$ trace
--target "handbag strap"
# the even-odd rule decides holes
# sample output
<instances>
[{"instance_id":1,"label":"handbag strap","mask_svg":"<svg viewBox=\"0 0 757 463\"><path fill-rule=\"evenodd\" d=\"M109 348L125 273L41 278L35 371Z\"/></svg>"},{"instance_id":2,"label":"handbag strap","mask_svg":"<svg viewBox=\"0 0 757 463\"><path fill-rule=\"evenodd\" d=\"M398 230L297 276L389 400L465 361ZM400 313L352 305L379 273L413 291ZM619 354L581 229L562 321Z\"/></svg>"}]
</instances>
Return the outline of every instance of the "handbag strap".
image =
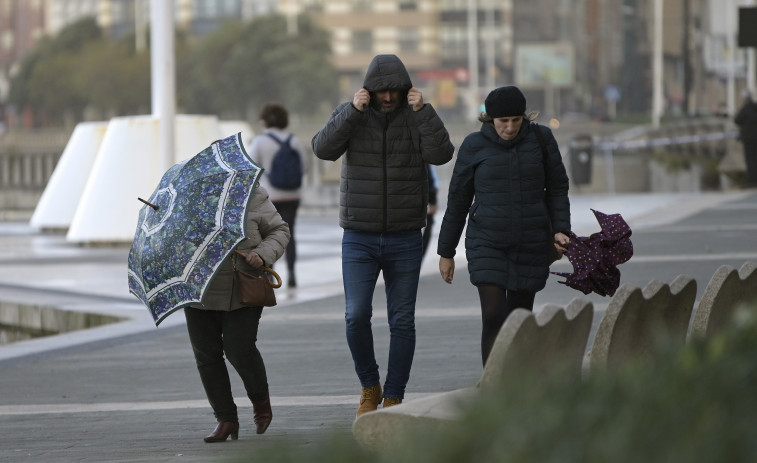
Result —
<instances>
[{"instance_id":1,"label":"handbag strap","mask_svg":"<svg viewBox=\"0 0 757 463\"><path fill-rule=\"evenodd\" d=\"M543 134L538 124L532 122L531 126L535 132L542 155L542 159L545 176L545 181L546 183L548 169L547 168L547 164L548 152L545 139Z\"/></svg>"},{"instance_id":2,"label":"handbag strap","mask_svg":"<svg viewBox=\"0 0 757 463\"><path fill-rule=\"evenodd\" d=\"M268 278L266 278L267 283L273 288L276 289L282 286L283 282L281 278L278 273L271 268L263 266L258 269L273 275L276 280L275 283ZM232 258L233 262L233 267L235 271L242 271L237 268L236 259L237 255L241 256L246 257L241 251L235 250Z\"/></svg>"}]
</instances>

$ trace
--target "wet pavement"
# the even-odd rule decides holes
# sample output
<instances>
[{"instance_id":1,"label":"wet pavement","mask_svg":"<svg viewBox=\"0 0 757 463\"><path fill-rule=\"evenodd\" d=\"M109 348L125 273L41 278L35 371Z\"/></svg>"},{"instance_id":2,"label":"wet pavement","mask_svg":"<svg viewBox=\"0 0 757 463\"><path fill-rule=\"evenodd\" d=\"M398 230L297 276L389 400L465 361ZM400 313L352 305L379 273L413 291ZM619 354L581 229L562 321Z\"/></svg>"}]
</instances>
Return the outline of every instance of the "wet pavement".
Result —
<instances>
[{"instance_id":1,"label":"wet pavement","mask_svg":"<svg viewBox=\"0 0 757 463\"><path fill-rule=\"evenodd\" d=\"M232 381L241 419L240 441L208 445L201 440L215 425L196 370L181 311L170 316L157 329L146 309L128 292L126 276L127 246L89 247L67 244L63 234L38 232L22 222L0 222L0 300L121 316L124 322L0 346L0 462L219 461L252 451L262 442L285 440L289 445L308 446L330 433L349 434L360 391L344 337L340 250L341 231L334 211L320 211L303 211L298 220L297 289L277 289L278 307L266 309L261 324L258 343L268 370L275 419L265 435L255 436L251 408L233 370ZM747 260L757 261L757 190L724 193L646 194L571 197L574 228L581 236L599 230L589 208L608 213L621 212L633 228L634 258L620 266L622 282L642 287L654 278L669 283L682 273L697 279L699 299L714 271L721 265L741 266ZM452 286L442 283L433 251L424 261L417 305L417 348L406 399L473 385L481 374L478 297L466 274L463 248L459 248L456 279ZM594 301L597 322L610 299L580 293L560 284L554 275L536 299L536 309L549 302L565 306L575 297ZM375 296L374 336L381 373L385 373L388 338L383 292L378 287ZM560 260L552 270L570 271L569 263ZM286 282L287 278L283 264L276 268Z\"/></svg>"}]
</instances>

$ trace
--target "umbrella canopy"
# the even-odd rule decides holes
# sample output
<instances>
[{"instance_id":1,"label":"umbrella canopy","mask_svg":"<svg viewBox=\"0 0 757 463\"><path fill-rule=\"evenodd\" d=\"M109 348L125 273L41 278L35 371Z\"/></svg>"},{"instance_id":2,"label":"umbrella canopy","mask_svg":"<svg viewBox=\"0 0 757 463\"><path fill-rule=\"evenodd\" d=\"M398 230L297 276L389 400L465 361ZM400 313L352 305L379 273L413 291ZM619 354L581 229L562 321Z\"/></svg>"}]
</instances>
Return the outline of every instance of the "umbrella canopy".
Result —
<instances>
[{"instance_id":1,"label":"umbrella canopy","mask_svg":"<svg viewBox=\"0 0 757 463\"><path fill-rule=\"evenodd\" d=\"M157 325L173 312L188 305L199 303L207 286L221 263L245 237L245 224L248 206L262 169L254 164L245 150L240 133L215 142L193 157L170 168L163 176L157 188L146 202L140 211L138 224L128 259L128 289L147 306Z\"/></svg>"},{"instance_id":2,"label":"umbrella canopy","mask_svg":"<svg viewBox=\"0 0 757 463\"><path fill-rule=\"evenodd\" d=\"M594 292L602 296L613 295L619 286L620 282L620 272L617 266L629 260L633 254L633 245L630 239L632 233L630 228L620 214L607 214L591 209L602 230L587 237L579 237L570 231L570 243L565 254L573 266L574 273L550 272L567 279L561 283L587 294Z\"/></svg>"}]
</instances>

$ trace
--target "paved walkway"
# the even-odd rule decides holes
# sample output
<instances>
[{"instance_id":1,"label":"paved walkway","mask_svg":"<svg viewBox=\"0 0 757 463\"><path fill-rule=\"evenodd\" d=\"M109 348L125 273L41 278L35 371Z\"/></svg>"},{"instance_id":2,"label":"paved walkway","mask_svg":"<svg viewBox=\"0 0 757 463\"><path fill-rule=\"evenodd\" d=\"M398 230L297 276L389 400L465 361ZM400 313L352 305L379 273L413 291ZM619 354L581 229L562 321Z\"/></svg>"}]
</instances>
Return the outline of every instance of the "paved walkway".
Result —
<instances>
[{"instance_id":1,"label":"paved walkway","mask_svg":"<svg viewBox=\"0 0 757 463\"><path fill-rule=\"evenodd\" d=\"M0 300L51 305L67 310L99 312L125 317L122 323L0 346L0 462L216 461L253 450L257 443L285 439L292 445L308 445L328 432L349 433L359 391L344 337L340 253L340 234L335 213L302 215L298 228L298 289L278 289L279 306L265 310L258 342L268 369L275 420L265 435L256 437L249 405L240 382L232 371L233 384L242 422L239 442L209 445L200 439L215 426L195 368L181 312L172 315L157 329L147 311L126 289L126 247L81 247L67 244L62 235L38 233L23 223L0 223ZM699 297L718 265L740 266L745 260L757 260L757 191L729 193L578 196L572 198L574 227L580 235L598 231L589 207L608 213L621 212L634 229L635 258L621 267L622 281L643 287L652 277L670 283L679 273L693 276L699 283ZM452 287L443 283L436 272L437 259L433 252L424 262L417 308L417 348L407 399L473 385L480 375L478 298L465 273L464 252L459 253L457 276ZM595 303L597 322L609 299L577 293L551 277L546 289L537 295L537 307L547 303L567 304L574 297L583 297ZM379 364L384 374L388 339L382 292L376 292L375 340ZM569 270L569 264L560 261L553 270Z\"/></svg>"}]
</instances>

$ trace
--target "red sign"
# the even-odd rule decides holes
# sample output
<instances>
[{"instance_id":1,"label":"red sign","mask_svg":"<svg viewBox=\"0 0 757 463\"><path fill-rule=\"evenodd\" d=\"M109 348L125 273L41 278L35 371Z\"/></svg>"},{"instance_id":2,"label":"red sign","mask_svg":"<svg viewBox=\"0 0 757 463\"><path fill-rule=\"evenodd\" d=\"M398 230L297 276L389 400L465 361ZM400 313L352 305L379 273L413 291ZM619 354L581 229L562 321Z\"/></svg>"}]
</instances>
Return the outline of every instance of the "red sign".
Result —
<instances>
[{"instance_id":1,"label":"red sign","mask_svg":"<svg viewBox=\"0 0 757 463\"><path fill-rule=\"evenodd\" d=\"M469 79L469 73L467 68L457 68L455 69L441 69L420 71L418 74L419 79L425 82L435 80L454 80L461 83L467 82Z\"/></svg>"}]
</instances>

